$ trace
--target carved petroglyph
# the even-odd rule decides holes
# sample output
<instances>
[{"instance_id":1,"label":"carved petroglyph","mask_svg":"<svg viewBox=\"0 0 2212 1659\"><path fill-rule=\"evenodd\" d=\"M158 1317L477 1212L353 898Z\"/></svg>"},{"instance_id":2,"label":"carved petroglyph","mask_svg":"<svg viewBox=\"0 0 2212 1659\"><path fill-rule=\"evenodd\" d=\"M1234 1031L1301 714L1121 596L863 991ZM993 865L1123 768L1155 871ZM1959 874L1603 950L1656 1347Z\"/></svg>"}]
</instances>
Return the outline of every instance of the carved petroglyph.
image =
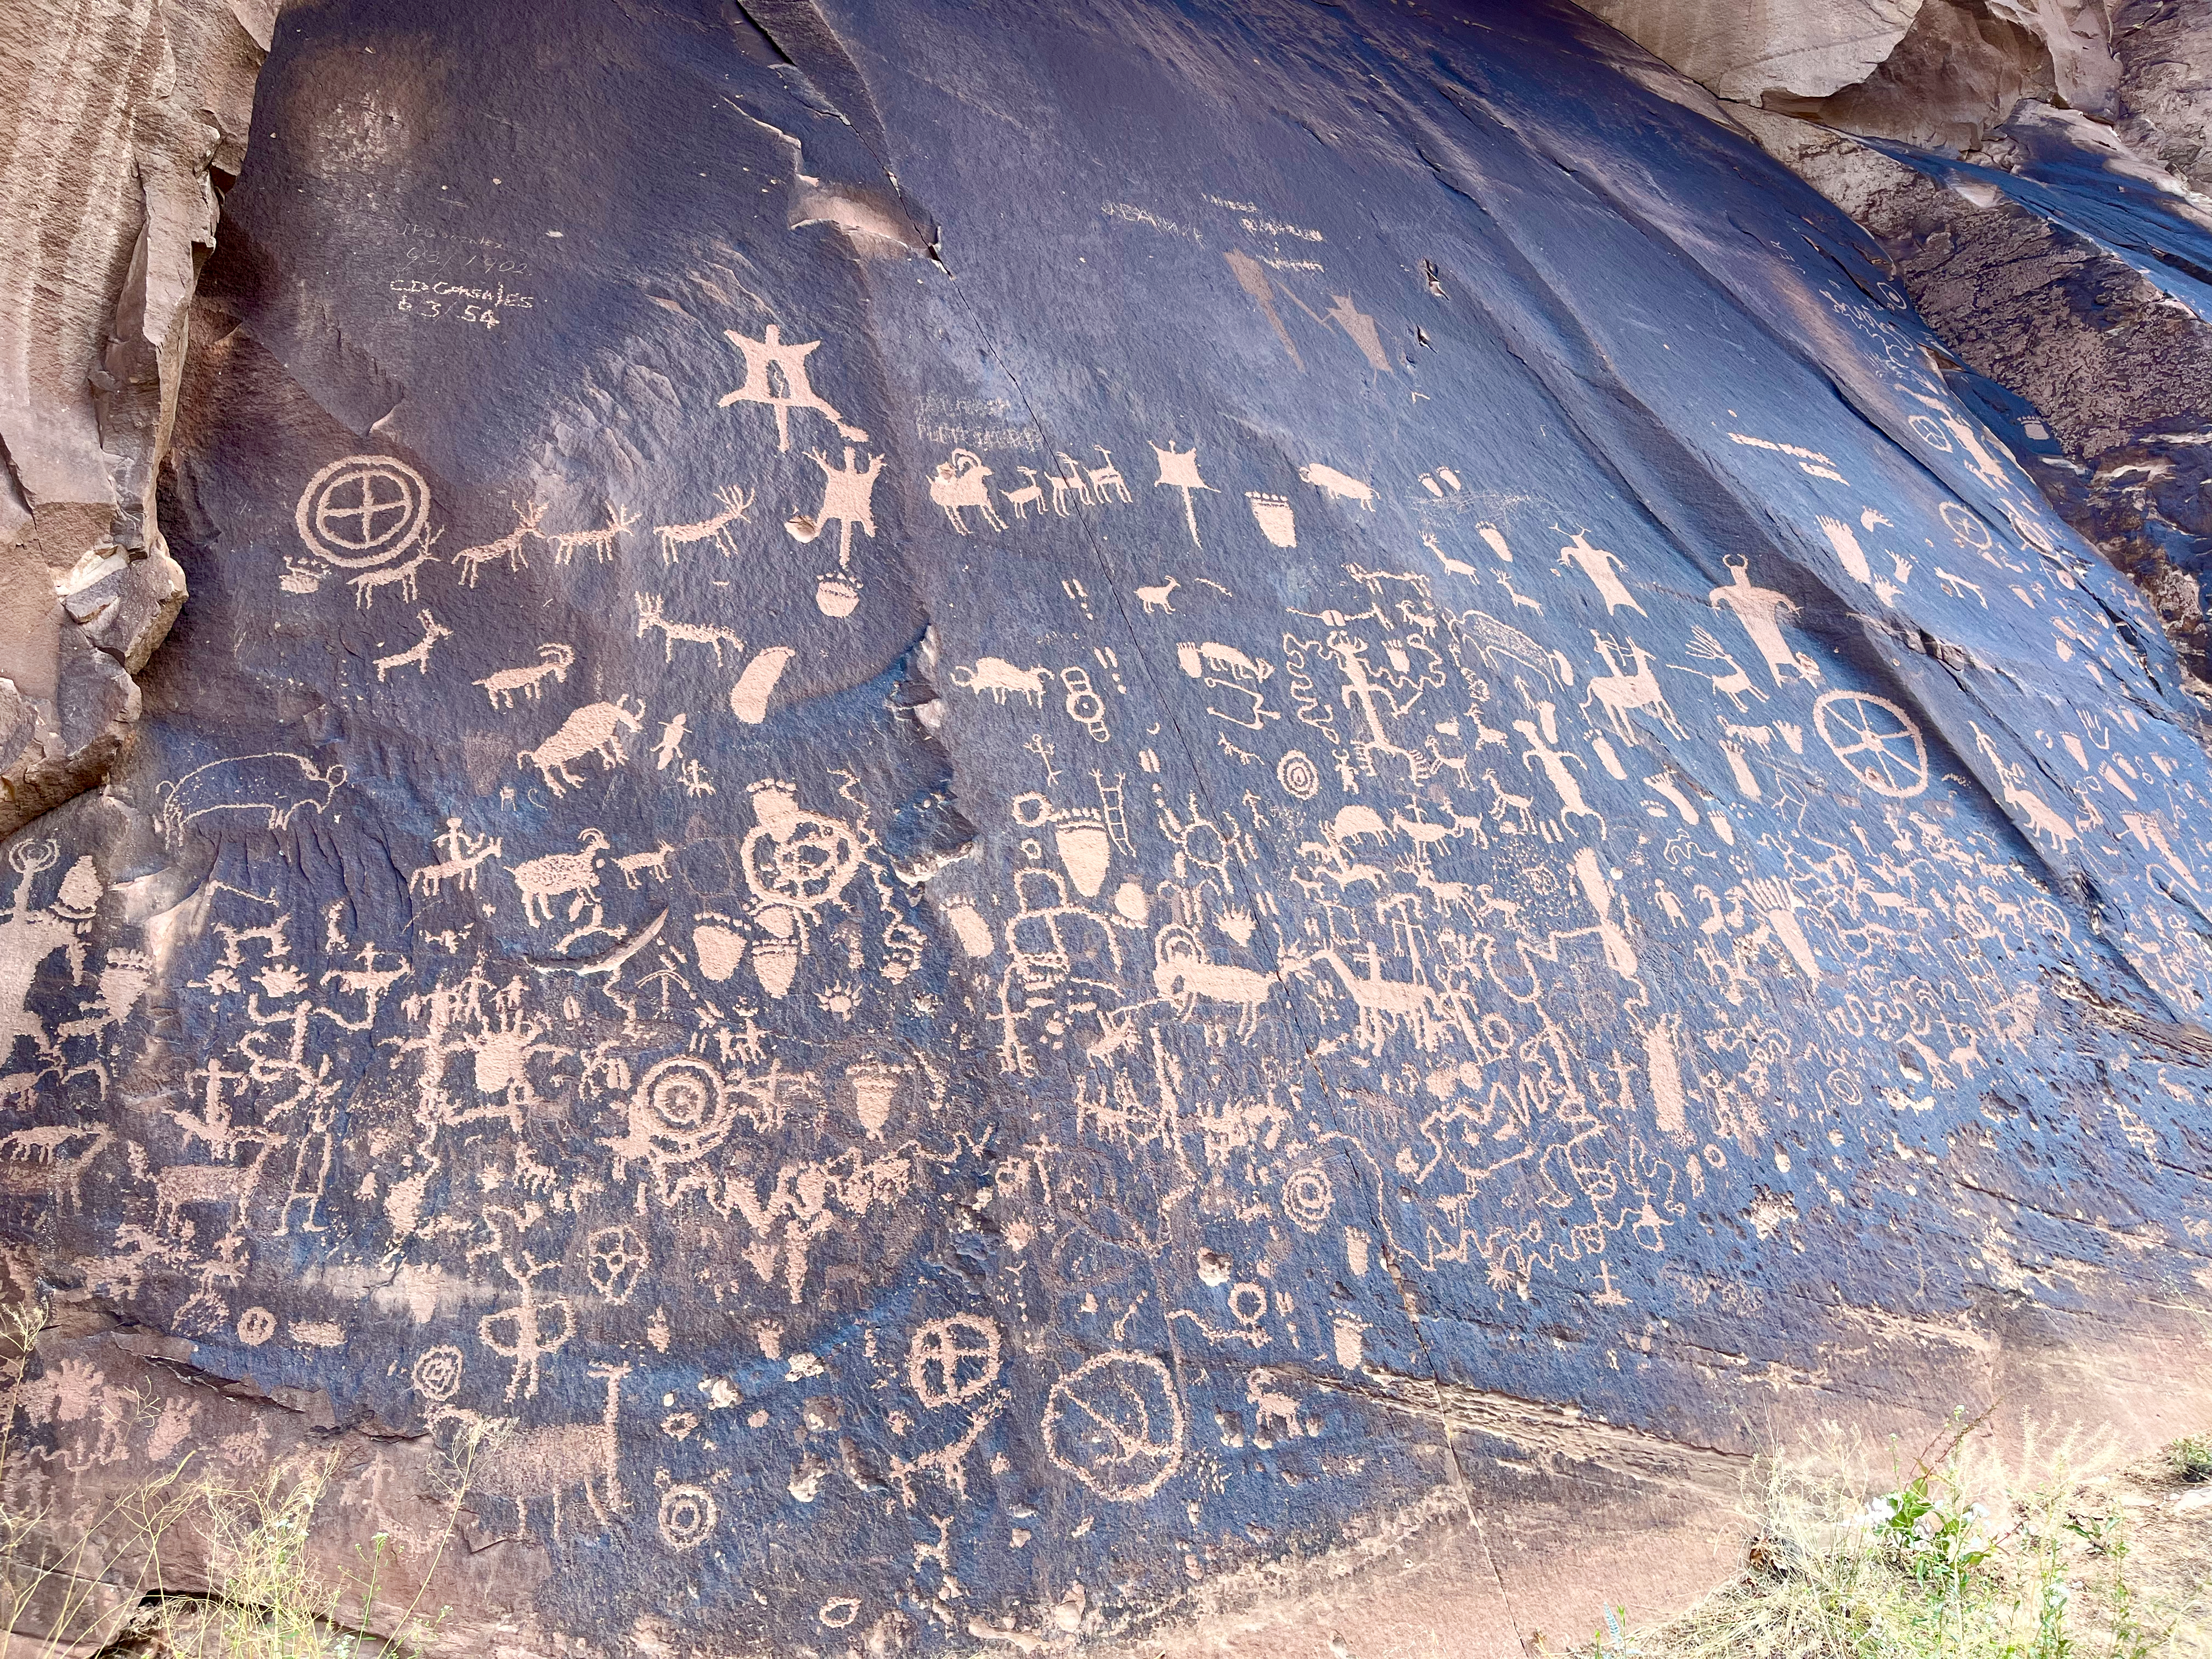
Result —
<instances>
[{"instance_id":1,"label":"carved petroglyph","mask_svg":"<svg viewBox=\"0 0 2212 1659\"><path fill-rule=\"evenodd\" d=\"M411 605L417 601L417 580L423 565L439 562L432 550L443 532L431 532L421 538L421 550L414 557L400 564L367 570L348 580L355 591L357 607L365 611L372 609L374 595L386 586L397 586L399 599Z\"/></svg>"},{"instance_id":2,"label":"carved petroglyph","mask_svg":"<svg viewBox=\"0 0 2212 1659\"><path fill-rule=\"evenodd\" d=\"M561 642L546 642L538 648L539 661L533 665L501 670L473 684L484 690L493 708L514 708L515 694L519 691L526 702L538 702L542 696L544 682L549 678L557 684L565 684L568 671L575 665L576 654L574 647Z\"/></svg>"},{"instance_id":3,"label":"carved petroglyph","mask_svg":"<svg viewBox=\"0 0 2212 1659\"><path fill-rule=\"evenodd\" d=\"M681 641L710 647L716 667L723 666L723 650L726 646L734 653L742 657L745 642L742 636L717 624L703 624L669 620L665 613L665 601L661 596L640 591L633 596L638 615L635 631L638 639L644 639L649 631L657 630L663 635L664 662L673 663L673 644Z\"/></svg>"},{"instance_id":4,"label":"carved petroglyph","mask_svg":"<svg viewBox=\"0 0 2212 1659\"><path fill-rule=\"evenodd\" d=\"M313 555L341 568L361 569L386 563L404 553L425 531L430 506L429 490L418 472L392 457L355 454L330 464L315 474L300 496L294 520L301 540Z\"/></svg>"},{"instance_id":5,"label":"carved petroglyph","mask_svg":"<svg viewBox=\"0 0 2212 1659\"><path fill-rule=\"evenodd\" d=\"M539 536L553 548L556 566L567 566L580 550L590 550L599 562L613 562L622 538L637 525L638 514L609 501L605 507L608 523L600 528Z\"/></svg>"},{"instance_id":6,"label":"carved petroglyph","mask_svg":"<svg viewBox=\"0 0 2212 1659\"><path fill-rule=\"evenodd\" d=\"M1167 446L1152 445L1158 462L1158 475L1154 486L1176 489L1181 495L1186 512L1187 525L1194 546L1201 546L1194 514L1194 495L1196 491L1210 491L1214 488L1205 483L1200 472L1196 447L1178 452L1171 442Z\"/></svg>"},{"instance_id":7,"label":"carved petroglyph","mask_svg":"<svg viewBox=\"0 0 2212 1659\"><path fill-rule=\"evenodd\" d=\"M572 712L559 728L535 749L518 751L517 766L536 766L544 782L556 796L580 785L581 780L568 769L570 763L596 753L604 769L611 769L624 762L620 734L641 730L642 713L632 714L619 702L593 703Z\"/></svg>"},{"instance_id":8,"label":"carved petroglyph","mask_svg":"<svg viewBox=\"0 0 2212 1659\"><path fill-rule=\"evenodd\" d=\"M780 325L769 324L757 341L731 329L724 336L742 354L744 374L739 386L720 397L718 406L726 408L740 403L763 404L773 410L781 453L790 451L790 416L794 410L819 414L836 426L842 437L855 443L866 442L867 432L846 423L843 416L816 392L809 381L808 360L823 342L784 342Z\"/></svg>"},{"instance_id":9,"label":"carved petroglyph","mask_svg":"<svg viewBox=\"0 0 2212 1659\"><path fill-rule=\"evenodd\" d=\"M702 542L709 543L726 557L736 557L738 550L730 531L732 526L746 520L756 495L734 485L722 487L716 495L723 510L705 519L691 522L653 526L665 564L676 565L687 550Z\"/></svg>"},{"instance_id":10,"label":"carved petroglyph","mask_svg":"<svg viewBox=\"0 0 2212 1659\"><path fill-rule=\"evenodd\" d=\"M955 450L948 459L937 466L929 481L929 494L957 532L963 535L973 534L962 515L965 508L977 509L985 523L996 532L1006 528L994 507L988 480L994 474L971 450Z\"/></svg>"},{"instance_id":11,"label":"carved petroglyph","mask_svg":"<svg viewBox=\"0 0 2212 1659\"><path fill-rule=\"evenodd\" d=\"M451 562L461 586L476 588L484 566L505 560L512 574L527 567L528 562L522 550L527 541L538 534L538 529L544 510L541 504L534 501L527 503L515 502L516 527L504 537L456 552Z\"/></svg>"},{"instance_id":12,"label":"carved petroglyph","mask_svg":"<svg viewBox=\"0 0 2212 1659\"><path fill-rule=\"evenodd\" d=\"M439 623L431 611L426 609L418 612L418 621L422 629L422 637L416 645L404 650L373 659L380 684L384 683L390 670L413 665L427 678L429 656L437 641L453 637L453 631Z\"/></svg>"}]
</instances>

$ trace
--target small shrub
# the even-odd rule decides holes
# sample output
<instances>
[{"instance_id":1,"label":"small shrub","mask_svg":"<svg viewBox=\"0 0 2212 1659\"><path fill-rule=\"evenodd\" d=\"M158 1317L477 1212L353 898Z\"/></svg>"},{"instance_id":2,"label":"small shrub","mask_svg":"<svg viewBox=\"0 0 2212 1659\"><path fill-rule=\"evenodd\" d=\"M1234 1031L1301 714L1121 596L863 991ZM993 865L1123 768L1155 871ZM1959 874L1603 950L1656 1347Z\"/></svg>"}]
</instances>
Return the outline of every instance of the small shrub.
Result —
<instances>
[{"instance_id":1,"label":"small shrub","mask_svg":"<svg viewBox=\"0 0 2212 1659\"><path fill-rule=\"evenodd\" d=\"M1635 1630L1615 1611L1579 1654L1592 1659L2163 1659L2175 1653L2176 1620L2151 1604L2130 1565L2130 1521L2101 1486L2078 1483L2060 1463L2038 1483L1978 1500L1961 1464L1960 1447L1972 1425L1962 1422L1896 1486L1870 1495L1836 1476L1770 1463L1751 1503L1744 1573L1674 1620ZM2167 1449L2167 1464L2179 1474L2187 1447L2212 1465L2212 1435Z\"/></svg>"},{"instance_id":2,"label":"small shrub","mask_svg":"<svg viewBox=\"0 0 2212 1659\"><path fill-rule=\"evenodd\" d=\"M2176 1480L2191 1483L2212 1480L2212 1433L2179 1438L2166 1446L2164 1455L2169 1469Z\"/></svg>"}]
</instances>

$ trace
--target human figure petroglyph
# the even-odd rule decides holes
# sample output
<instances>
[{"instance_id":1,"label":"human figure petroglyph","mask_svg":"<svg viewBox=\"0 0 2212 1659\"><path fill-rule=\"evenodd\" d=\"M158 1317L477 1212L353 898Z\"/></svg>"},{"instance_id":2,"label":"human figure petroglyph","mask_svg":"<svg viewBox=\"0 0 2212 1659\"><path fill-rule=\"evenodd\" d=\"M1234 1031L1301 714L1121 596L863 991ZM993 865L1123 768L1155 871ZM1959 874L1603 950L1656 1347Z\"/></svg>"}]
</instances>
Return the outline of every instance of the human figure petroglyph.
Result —
<instances>
[{"instance_id":1,"label":"human figure petroglyph","mask_svg":"<svg viewBox=\"0 0 2212 1659\"><path fill-rule=\"evenodd\" d=\"M1593 678L1579 708L1586 719L1593 700L1604 707L1616 734L1629 743L1636 742L1636 731L1628 716L1634 712L1649 712L1676 740L1686 738L1687 734L1670 709L1652 666L1656 659L1631 637L1623 644L1593 631L1593 639L1609 671L1607 676ZM1615 653L1620 651L1633 665L1632 671L1625 668Z\"/></svg>"},{"instance_id":2,"label":"human figure petroglyph","mask_svg":"<svg viewBox=\"0 0 2212 1659\"><path fill-rule=\"evenodd\" d=\"M718 407L726 408L741 402L760 403L773 409L781 453L790 451L789 417L793 410L821 414L836 426L842 437L855 443L866 442L867 433L846 422L843 416L813 389L809 381L807 360L823 342L784 342L779 324L768 324L762 339L754 340L733 330L725 330L725 337L741 351L745 372L741 386L719 398Z\"/></svg>"},{"instance_id":3,"label":"human figure petroglyph","mask_svg":"<svg viewBox=\"0 0 2212 1659\"><path fill-rule=\"evenodd\" d=\"M514 708L515 694L519 691L526 702L537 702L542 695L544 683L548 678L564 684L567 671L574 665L577 657L574 647L560 642L546 642L538 648L539 661L534 665L501 670L472 684L486 690L489 702L494 708Z\"/></svg>"},{"instance_id":4,"label":"human figure petroglyph","mask_svg":"<svg viewBox=\"0 0 2212 1659\"><path fill-rule=\"evenodd\" d=\"M1582 570L1605 604L1609 616L1623 605L1644 615L1643 608L1615 574L1626 567L1616 555L1589 544L1586 532L1577 531L1572 541L1560 550L1559 564L1571 564Z\"/></svg>"},{"instance_id":5,"label":"human figure petroglyph","mask_svg":"<svg viewBox=\"0 0 2212 1659\"><path fill-rule=\"evenodd\" d=\"M622 537L634 528L639 521L637 514L611 501L605 505L609 524L599 529L562 532L539 538L553 547L556 566L566 567L580 550L588 550L602 562L613 561Z\"/></svg>"},{"instance_id":6,"label":"human figure petroglyph","mask_svg":"<svg viewBox=\"0 0 2212 1659\"><path fill-rule=\"evenodd\" d=\"M527 567L527 560L522 550L526 541L536 535L544 511L543 505L534 500L526 504L517 502L512 504L518 520L515 529L494 541L458 551L451 562L457 573L459 585L471 588L477 587L483 567L506 559L511 574Z\"/></svg>"},{"instance_id":7,"label":"human figure petroglyph","mask_svg":"<svg viewBox=\"0 0 2212 1659\"><path fill-rule=\"evenodd\" d=\"M653 526L665 564L675 565L684 551L702 542L709 542L726 557L736 556L738 550L729 526L745 521L756 498L755 494L733 485L720 488L715 493L723 510L703 520L689 523Z\"/></svg>"},{"instance_id":8,"label":"human figure petroglyph","mask_svg":"<svg viewBox=\"0 0 2212 1659\"><path fill-rule=\"evenodd\" d=\"M605 832L596 828L587 828L577 836L583 849L578 853L546 855L510 867L509 872L523 899L526 919L533 928L552 920L552 899L569 895L568 921L574 921L599 886L598 866L610 843Z\"/></svg>"},{"instance_id":9,"label":"human figure petroglyph","mask_svg":"<svg viewBox=\"0 0 2212 1659\"><path fill-rule=\"evenodd\" d=\"M534 765L556 796L565 793L567 788L580 787L581 781L568 769L569 764L595 752L600 757L603 769L610 769L624 761L620 733L641 730L642 708L634 715L619 701L587 705L571 713L558 729L535 749L518 751L518 766Z\"/></svg>"},{"instance_id":10,"label":"human figure petroglyph","mask_svg":"<svg viewBox=\"0 0 2212 1659\"><path fill-rule=\"evenodd\" d=\"M453 630L440 623L430 611L424 609L418 612L418 620L423 630L422 637L416 645L404 651L373 659L380 684L384 683L390 670L415 665L422 675L427 678L428 662L432 651L438 641L453 637Z\"/></svg>"},{"instance_id":11,"label":"human figure petroglyph","mask_svg":"<svg viewBox=\"0 0 2212 1659\"><path fill-rule=\"evenodd\" d=\"M1747 558L1730 556L1724 561L1731 573L1731 585L1711 590L1708 600L1713 609L1727 608L1733 613L1768 667L1775 685L1782 685L1784 668L1808 683L1818 684L1821 675L1818 665L1809 656L1792 651L1782 632L1779 619L1800 610L1796 602L1780 592L1754 586L1749 576Z\"/></svg>"},{"instance_id":12,"label":"human figure petroglyph","mask_svg":"<svg viewBox=\"0 0 2212 1659\"><path fill-rule=\"evenodd\" d=\"M958 534L973 534L962 515L964 509L974 507L994 532L1006 528L993 506L988 480L994 473L974 452L959 448L934 469L928 484L931 499L939 506Z\"/></svg>"},{"instance_id":13,"label":"human figure petroglyph","mask_svg":"<svg viewBox=\"0 0 2212 1659\"><path fill-rule=\"evenodd\" d=\"M421 551L404 563L370 569L348 580L355 592L358 608L365 611L372 608L374 594L386 586L397 586L401 599L409 604L417 603L417 578L423 564L439 562L432 550L444 532L441 530L429 532L421 538Z\"/></svg>"},{"instance_id":14,"label":"human figure petroglyph","mask_svg":"<svg viewBox=\"0 0 2212 1659\"><path fill-rule=\"evenodd\" d=\"M651 629L659 629L664 638L664 662L672 663L673 644L679 641L708 646L712 649L717 668L722 666L724 646L741 656L746 641L733 631L714 624L700 624L670 621L665 614L664 597L639 591L633 595L638 614L635 636L642 640Z\"/></svg>"}]
</instances>

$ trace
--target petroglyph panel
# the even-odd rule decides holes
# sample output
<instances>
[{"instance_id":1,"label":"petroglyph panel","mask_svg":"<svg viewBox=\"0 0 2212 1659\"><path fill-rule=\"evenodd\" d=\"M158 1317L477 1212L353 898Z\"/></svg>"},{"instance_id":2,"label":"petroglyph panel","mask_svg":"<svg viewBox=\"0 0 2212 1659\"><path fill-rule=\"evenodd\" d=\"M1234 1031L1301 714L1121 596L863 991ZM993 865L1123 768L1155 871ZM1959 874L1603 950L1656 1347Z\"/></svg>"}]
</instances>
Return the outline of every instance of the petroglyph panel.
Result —
<instances>
[{"instance_id":1,"label":"petroglyph panel","mask_svg":"<svg viewBox=\"0 0 2212 1659\"><path fill-rule=\"evenodd\" d=\"M1531 1503L1513 1448L1601 1465L1613 1443L1747 1454L1762 1431L1844 1412L1885 1431L1989 1372L1988 1307L2147 1329L2148 1301L2191 1297L2204 1237L2212 778L2171 652L2134 593L2060 528L1923 356L1826 206L1689 111L1569 51L1563 12L1498 4L1466 28L1379 7L1192 12L1254 46L1206 72L1153 49L1154 14L833 3L829 31L533 12L577 58L519 69L504 7L289 13L206 294L179 429L175 549L195 592L117 781L11 840L0 913L0 1221L28 1272L189 1347L198 1370L420 1449L421 1479L463 1468L473 1572L534 1561L532 1652L968 1651L1141 1632L1243 1570L1382 1536L1382 1517ZM434 215L527 257L527 325L430 327L344 270ZM138 1419L61 1362L29 1373L28 1454L78 1502L110 1468L188 1444L190 1414ZM442 102L398 155L343 124L401 92ZM981 31L1024 142L953 90ZM1564 185L1554 145L1643 158L1613 194ZM1146 123L1054 88L1073 54L1141 103ZM1585 1438L1547 1439L1496 1401L1589 1419ZM1264 113L1285 85L1321 119L1291 140ZM2160 1337L2142 1364L2171 1379L2203 1361Z\"/></svg>"}]
</instances>

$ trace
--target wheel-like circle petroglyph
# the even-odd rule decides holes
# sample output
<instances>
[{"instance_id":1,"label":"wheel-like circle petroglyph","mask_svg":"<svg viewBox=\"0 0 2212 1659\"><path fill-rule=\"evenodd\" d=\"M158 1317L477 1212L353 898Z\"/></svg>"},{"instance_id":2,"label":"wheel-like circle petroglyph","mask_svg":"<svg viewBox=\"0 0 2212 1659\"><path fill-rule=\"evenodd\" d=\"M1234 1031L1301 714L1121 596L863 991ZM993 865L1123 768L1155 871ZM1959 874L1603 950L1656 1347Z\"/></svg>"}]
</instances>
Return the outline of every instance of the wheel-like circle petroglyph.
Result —
<instances>
[{"instance_id":1,"label":"wheel-like circle petroglyph","mask_svg":"<svg viewBox=\"0 0 2212 1659\"><path fill-rule=\"evenodd\" d=\"M1155 1358L1128 1352L1112 1352L1092 1359L1054 1385L1041 1423L1049 1458L1096 1494L1111 1502L1138 1502L1156 1493L1181 1467L1188 1434L1185 1413L1168 1367Z\"/></svg>"},{"instance_id":2,"label":"wheel-like circle petroglyph","mask_svg":"<svg viewBox=\"0 0 2212 1659\"><path fill-rule=\"evenodd\" d=\"M982 1393L996 1380L1001 1367L1000 1332L994 1323L963 1315L924 1324L909 1340L907 1374L909 1387L925 1407L934 1408L965 1401Z\"/></svg>"},{"instance_id":3,"label":"wheel-like circle petroglyph","mask_svg":"<svg viewBox=\"0 0 2212 1659\"><path fill-rule=\"evenodd\" d=\"M295 509L295 528L308 550L335 566L359 569L384 564L404 552L422 533L430 505L428 486L415 470L389 456L353 455L328 465L310 480Z\"/></svg>"},{"instance_id":4,"label":"wheel-like circle petroglyph","mask_svg":"<svg viewBox=\"0 0 2212 1659\"><path fill-rule=\"evenodd\" d=\"M1917 725L1897 704L1870 694L1833 690L1820 696L1814 705L1815 725L1826 744L1860 783L1882 795L1899 799L1917 796L1927 788L1929 780L1925 746Z\"/></svg>"},{"instance_id":5,"label":"wheel-like circle petroglyph","mask_svg":"<svg viewBox=\"0 0 2212 1659\"><path fill-rule=\"evenodd\" d=\"M277 1329L277 1322L272 1312L264 1307L254 1306L246 1309L238 1320L236 1329L240 1341L248 1346L258 1346L270 1340Z\"/></svg>"}]
</instances>

